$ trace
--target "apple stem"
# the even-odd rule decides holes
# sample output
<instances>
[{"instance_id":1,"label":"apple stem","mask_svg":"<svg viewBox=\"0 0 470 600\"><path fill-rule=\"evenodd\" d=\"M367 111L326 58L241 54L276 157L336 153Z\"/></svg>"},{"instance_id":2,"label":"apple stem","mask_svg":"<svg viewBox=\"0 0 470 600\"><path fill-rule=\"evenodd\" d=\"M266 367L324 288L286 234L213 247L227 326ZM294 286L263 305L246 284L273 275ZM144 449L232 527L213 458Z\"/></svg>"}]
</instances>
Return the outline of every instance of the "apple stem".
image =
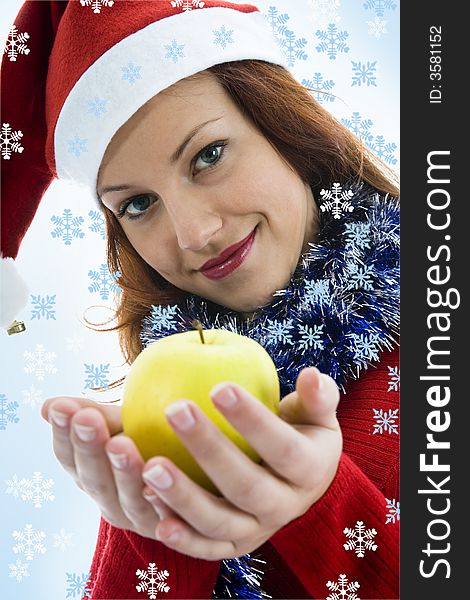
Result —
<instances>
[{"instance_id":1,"label":"apple stem","mask_svg":"<svg viewBox=\"0 0 470 600\"><path fill-rule=\"evenodd\" d=\"M193 327L198 330L199 334L202 344L205 344L205 342L203 334L203 327L199 320L194 319L192 323Z\"/></svg>"}]
</instances>

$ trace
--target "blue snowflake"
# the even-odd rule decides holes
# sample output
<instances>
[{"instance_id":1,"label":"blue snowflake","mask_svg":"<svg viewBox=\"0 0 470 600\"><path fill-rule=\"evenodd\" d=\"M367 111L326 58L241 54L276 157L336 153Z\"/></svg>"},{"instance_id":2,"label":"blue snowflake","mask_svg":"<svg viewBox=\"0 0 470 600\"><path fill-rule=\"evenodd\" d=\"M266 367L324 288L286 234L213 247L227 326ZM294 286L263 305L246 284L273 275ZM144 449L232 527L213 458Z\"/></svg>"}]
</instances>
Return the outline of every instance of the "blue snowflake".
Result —
<instances>
[{"instance_id":1,"label":"blue snowflake","mask_svg":"<svg viewBox=\"0 0 470 600\"><path fill-rule=\"evenodd\" d=\"M286 55L289 67L293 67L295 64L295 60L306 60L308 56L303 49L306 46L307 42L306 38L297 39L293 31L286 30L282 39L280 40L279 45Z\"/></svg>"},{"instance_id":2,"label":"blue snowflake","mask_svg":"<svg viewBox=\"0 0 470 600\"><path fill-rule=\"evenodd\" d=\"M375 11L376 16L380 17L384 16L384 12L388 9L394 11L397 5L393 0L367 0L363 5L364 9L368 10L369 9Z\"/></svg>"},{"instance_id":3,"label":"blue snowflake","mask_svg":"<svg viewBox=\"0 0 470 600\"><path fill-rule=\"evenodd\" d=\"M123 73L122 80L127 81L133 85L137 79L142 79L142 76L140 72L143 67L136 65L131 61L125 66L121 66L121 70Z\"/></svg>"},{"instance_id":4,"label":"blue snowflake","mask_svg":"<svg viewBox=\"0 0 470 600\"><path fill-rule=\"evenodd\" d=\"M99 292L102 300L108 300L110 292L115 292L120 293L120 289L115 280L120 276L119 272L111 274L106 264L101 264L99 271L89 271L88 276L92 279L92 283L87 289L92 293Z\"/></svg>"},{"instance_id":5,"label":"blue snowflake","mask_svg":"<svg viewBox=\"0 0 470 600\"><path fill-rule=\"evenodd\" d=\"M331 296L329 286L329 282L326 278L321 280L311 280L305 282L305 289L304 302L308 305L324 304L328 304L331 300Z\"/></svg>"},{"instance_id":6,"label":"blue snowflake","mask_svg":"<svg viewBox=\"0 0 470 600\"><path fill-rule=\"evenodd\" d=\"M356 62L351 60L353 67L353 81L352 86L360 86L364 83L368 86L376 86L376 78L375 74L377 61L372 62L368 61L365 65L360 61Z\"/></svg>"},{"instance_id":7,"label":"blue snowflake","mask_svg":"<svg viewBox=\"0 0 470 600\"><path fill-rule=\"evenodd\" d=\"M105 365L101 364L98 367L93 364L84 364L85 369L85 373L87 377L85 381L85 389L96 387L105 387L107 388L109 381L108 377L110 364L109 363Z\"/></svg>"},{"instance_id":8,"label":"blue snowflake","mask_svg":"<svg viewBox=\"0 0 470 600\"><path fill-rule=\"evenodd\" d=\"M99 234L102 240L106 240L106 233L105 222L103 214L99 211L91 210L88 215L93 223L88 228L93 232Z\"/></svg>"},{"instance_id":9,"label":"blue snowflake","mask_svg":"<svg viewBox=\"0 0 470 600\"><path fill-rule=\"evenodd\" d=\"M91 598L91 573L86 573L88 574L83 573L79 575L75 573L66 573L66 582L67 586L66 591L67 593L66 598Z\"/></svg>"},{"instance_id":10,"label":"blue snowflake","mask_svg":"<svg viewBox=\"0 0 470 600\"><path fill-rule=\"evenodd\" d=\"M305 349L311 348L318 349L324 349L324 342L321 336L323 335L323 325L314 325L313 328L306 325L298 327L298 330L301 336L301 339L299 343L299 347Z\"/></svg>"},{"instance_id":11,"label":"blue snowflake","mask_svg":"<svg viewBox=\"0 0 470 600\"><path fill-rule=\"evenodd\" d=\"M234 40L232 38L233 34L233 30L227 30L223 24L219 30L213 30L215 38L213 42L215 45L219 45L225 49L228 44L234 43Z\"/></svg>"},{"instance_id":12,"label":"blue snowflake","mask_svg":"<svg viewBox=\"0 0 470 600\"><path fill-rule=\"evenodd\" d=\"M176 64L180 58L184 58L186 56L183 52L185 45L180 45L174 40L169 44L164 46L167 51L165 58L170 59Z\"/></svg>"},{"instance_id":13,"label":"blue snowflake","mask_svg":"<svg viewBox=\"0 0 470 600\"><path fill-rule=\"evenodd\" d=\"M77 134L73 139L67 140L68 148L68 152L72 154L77 158L79 158L81 154L88 151L87 146L88 140L80 138Z\"/></svg>"},{"instance_id":14,"label":"blue snowflake","mask_svg":"<svg viewBox=\"0 0 470 600\"><path fill-rule=\"evenodd\" d=\"M397 148L396 143L387 143L382 135L374 135L370 130L373 124L373 122L369 119L362 119L361 114L355 111L352 115L351 119L341 119L342 124L352 131L356 136L360 137L369 149L377 155L380 159L389 164L396 164L397 160L394 155Z\"/></svg>"},{"instance_id":15,"label":"blue snowflake","mask_svg":"<svg viewBox=\"0 0 470 600\"><path fill-rule=\"evenodd\" d=\"M88 112L91 113L98 118L107 111L106 106L108 100L103 99L96 96L92 99L88 99L87 103L88 105Z\"/></svg>"},{"instance_id":16,"label":"blue snowflake","mask_svg":"<svg viewBox=\"0 0 470 600\"><path fill-rule=\"evenodd\" d=\"M347 289L373 290L373 281L372 277L374 272L373 266L369 265L365 265L361 266L356 263L351 263L348 268L349 276L349 281Z\"/></svg>"},{"instance_id":17,"label":"blue snowflake","mask_svg":"<svg viewBox=\"0 0 470 600\"><path fill-rule=\"evenodd\" d=\"M355 355L355 358L363 361L370 360L379 361L378 351L379 353L379 338L378 334L366 334L362 333L360 334L352 334L353 342L352 349Z\"/></svg>"},{"instance_id":18,"label":"blue snowflake","mask_svg":"<svg viewBox=\"0 0 470 600\"><path fill-rule=\"evenodd\" d=\"M281 321L273 321L266 325L264 331L265 336L266 344L270 345L274 344L279 341L285 344L292 344L292 339L291 334L293 327L292 319L285 319Z\"/></svg>"},{"instance_id":19,"label":"blue snowflake","mask_svg":"<svg viewBox=\"0 0 470 600\"><path fill-rule=\"evenodd\" d=\"M370 238L371 231L370 230L370 223L346 223L343 235L346 241L346 247L349 248L349 247L361 249L369 248L371 239Z\"/></svg>"},{"instance_id":20,"label":"blue snowflake","mask_svg":"<svg viewBox=\"0 0 470 600\"><path fill-rule=\"evenodd\" d=\"M400 384L400 374L399 367L397 366L391 367L393 366L387 366L387 367L389 371L390 380L388 382L389 386L387 391L398 391Z\"/></svg>"},{"instance_id":21,"label":"blue snowflake","mask_svg":"<svg viewBox=\"0 0 470 600\"><path fill-rule=\"evenodd\" d=\"M306 87L314 90L314 96L317 101L321 103L325 102L332 102L335 100L335 96L329 93L328 93L335 85L334 80L324 80L323 76L319 73L315 73L311 80L305 79L302 80L302 84Z\"/></svg>"},{"instance_id":22,"label":"blue snowflake","mask_svg":"<svg viewBox=\"0 0 470 600\"><path fill-rule=\"evenodd\" d=\"M19 422L19 418L16 413L16 412L19 407L18 401L8 402L7 398L4 394L0 394L0 430L5 430L8 422L17 424Z\"/></svg>"},{"instance_id":23,"label":"blue snowflake","mask_svg":"<svg viewBox=\"0 0 470 600\"><path fill-rule=\"evenodd\" d=\"M51 296L47 295L46 298L39 296L31 295L31 301L33 308L31 315L31 319L33 320L37 318L38 320L42 317L46 317L46 320L52 319L55 320L55 309L51 307L56 303L55 301L56 295Z\"/></svg>"},{"instance_id":24,"label":"blue snowflake","mask_svg":"<svg viewBox=\"0 0 470 600\"><path fill-rule=\"evenodd\" d=\"M388 411L373 409L374 413L374 417L373 418L377 421L374 425L374 429L373 434L375 435L377 433L382 434L387 431L390 434L398 434L397 426L399 425L395 422L398 418L398 409L395 409Z\"/></svg>"},{"instance_id":25,"label":"blue snowflake","mask_svg":"<svg viewBox=\"0 0 470 600\"><path fill-rule=\"evenodd\" d=\"M177 326L176 319L177 305L170 306L154 305L153 304L151 312L152 324L152 329L155 331L160 331L169 330Z\"/></svg>"},{"instance_id":26,"label":"blue snowflake","mask_svg":"<svg viewBox=\"0 0 470 600\"><path fill-rule=\"evenodd\" d=\"M62 216L52 216L51 221L57 226L52 230L51 234L53 238L62 238L65 245L71 245L72 239L75 238L83 238L85 234L80 228L84 221L83 217L73 217L71 209L64 209Z\"/></svg>"},{"instance_id":27,"label":"blue snowflake","mask_svg":"<svg viewBox=\"0 0 470 600\"><path fill-rule=\"evenodd\" d=\"M308 56L303 49L307 44L306 38L297 39L292 30L287 29L286 24L290 18L287 13L279 14L276 7L270 6L265 17L271 27L272 32L277 40L279 46L283 51L287 58L288 62L288 66L293 67L295 64L295 60L306 60Z\"/></svg>"},{"instance_id":28,"label":"blue snowflake","mask_svg":"<svg viewBox=\"0 0 470 600\"><path fill-rule=\"evenodd\" d=\"M373 136L370 131L369 131L373 124L373 121L370 119L363 119L359 112L353 112L351 119L341 119L342 124L352 131L355 135L361 138L366 144L373 139Z\"/></svg>"},{"instance_id":29,"label":"blue snowflake","mask_svg":"<svg viewBox=\"0 0 470 600\"><path fill-rule=\"evenodd\" d=\"M373 141L366 142L368 147L382 160L388 164L396 164L397 160L394 155L395 150L396 151L397 147L395 143L387 143L382 135L377 135Z\"/></svg>"},{"instance_id":30,"label":"blue snowflake","mask_svg":"<svg viewBox=\"0 0 470 600\"><path fill-rule=\"evenodd\" d=\"M336 59L338 53L342 52L346 53L350 50L345 41L349 36L348 31L338 31L336 24L329 24L327 30L328 31L317 30L316 35L321 40L319 45L315 48L319 52L327 52L330 59Z\"/></svg>"},{"instance_id":31,"label":"blue snowflake","mask_svg":"<svg viewBox=\"0 0 470 600\"><path fill-rule=\"evenodd\" d=\"M391 523L395 523L396 521L400 521L400 502L395 500L396 499L391 499L385 498L386 502L386 507L388 511L386 515L386 520L385 524Z\"/></svg>"},{"instance_id":32,"label":"blue snowflake","mask_svg":"<svg viewBox=\"0 0 470 600\"><path fill-rule=\"evenodd\" d=\"M283 36L287 29L286 25L285 25L290 18L287 13L279 14L277 8L273 6L269 7L269 8L265 17L271 27L272 32L275 37L279 36Z\"/></svg>"}]
</instances>

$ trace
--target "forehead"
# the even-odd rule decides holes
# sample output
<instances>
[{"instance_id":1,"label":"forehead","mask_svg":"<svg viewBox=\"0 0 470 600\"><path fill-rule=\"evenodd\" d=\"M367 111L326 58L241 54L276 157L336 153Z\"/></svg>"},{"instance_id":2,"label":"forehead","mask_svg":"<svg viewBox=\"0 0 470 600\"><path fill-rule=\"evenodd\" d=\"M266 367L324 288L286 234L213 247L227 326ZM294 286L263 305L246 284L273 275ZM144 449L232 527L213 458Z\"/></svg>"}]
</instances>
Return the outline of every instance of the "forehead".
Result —
<instances>
[{"instance_id":1,"label":"forehead","mask_svg":"<svg viewBox=\"0 0 470 600\"><path fill-rule=\"evenodd\" d=\"M146 138L157 139L163 144L171 143L173 147L194 126L204 121L236 112L236 107L228 94L212 74L205 72L180 81L156 95L140 108L114 135L105 152L100 169L100 176L120 153L132 150L133 144L144 145Z\"/></svg>"}]
</instances>

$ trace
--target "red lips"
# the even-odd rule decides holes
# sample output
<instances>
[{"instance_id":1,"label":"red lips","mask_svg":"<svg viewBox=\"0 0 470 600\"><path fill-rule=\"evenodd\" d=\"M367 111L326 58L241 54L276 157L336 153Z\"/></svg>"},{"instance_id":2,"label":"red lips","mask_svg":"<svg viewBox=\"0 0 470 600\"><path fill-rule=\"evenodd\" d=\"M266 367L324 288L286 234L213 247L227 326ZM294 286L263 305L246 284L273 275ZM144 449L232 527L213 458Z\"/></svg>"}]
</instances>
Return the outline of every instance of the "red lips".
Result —
<instances>
[{"instance_id":1,"label":"red lips","mask_svg":"<svg viewBox=\"0 0 470 600\"><path fill-rule=\"evenodd\" d=\"M240 266L248 254L255 237L255 229L248 236L239 242L225 249L219 256L204 263L200 269L201 272L206 276L212 279L219 279L226 276Z\"/></svg>"}]
</instances>

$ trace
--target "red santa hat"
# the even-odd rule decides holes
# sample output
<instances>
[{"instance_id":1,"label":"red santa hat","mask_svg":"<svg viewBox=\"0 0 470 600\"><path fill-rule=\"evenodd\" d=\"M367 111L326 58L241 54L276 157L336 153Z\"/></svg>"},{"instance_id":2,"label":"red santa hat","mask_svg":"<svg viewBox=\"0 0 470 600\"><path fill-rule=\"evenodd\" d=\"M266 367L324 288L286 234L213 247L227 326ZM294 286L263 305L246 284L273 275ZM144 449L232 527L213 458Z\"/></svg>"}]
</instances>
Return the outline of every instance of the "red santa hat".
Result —
<instances>
[{"instance_id":1,"label":"red santa hat","mask_svg":"<svg viewBox=\"0 0 470 600\"><path fill-rule=\"evenodd\" d=\"M54 178L67 179L85 186L95 194L98 170L105 151L114 134L142 105L162 90L182 79L216 64L245 59L257 59L286 66L286 61L264 17L255 6L222 1L176 0L102 0L44 1L26 0L8 36L2 63L1 82L2 126L1 269L1 291L0 324L6 329L27 301L27 289L16 271L14 262L22 240L32 221L42 197Z\"/></svg>"}]
</instances>

